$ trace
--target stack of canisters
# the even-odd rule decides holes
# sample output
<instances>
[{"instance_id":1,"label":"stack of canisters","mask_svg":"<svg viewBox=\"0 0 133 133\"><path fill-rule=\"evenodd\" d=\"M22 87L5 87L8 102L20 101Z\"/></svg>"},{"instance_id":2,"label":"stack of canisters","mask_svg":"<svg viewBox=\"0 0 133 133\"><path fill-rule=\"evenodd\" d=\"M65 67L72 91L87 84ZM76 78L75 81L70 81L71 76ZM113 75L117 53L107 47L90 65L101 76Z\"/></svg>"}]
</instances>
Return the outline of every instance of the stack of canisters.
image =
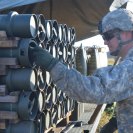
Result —
<instances>
[{"instance_id":1,"label":"stack of canisters","mask_svg":"<svg viewBox=\"0 0 133 133\"><path fill-rule=\"evenodd\" d=\"M64 93L56 87L51 78L49 72L42 70L38 65L37 67L35 63L31 52L31 48L38 46L49 51L53 56L57 58L69 68L75 68L75 50L74 45L76 37L74 27L69 27L65 24L58 24L56 20L46 20L42 14L19 14L16 12L10 12L9 14L0 14L0 133L43 133L50 128L57 125L61 119L64 119L68 113L74 111L75 100L71 99Z\"/></svg>"}]
</instances>

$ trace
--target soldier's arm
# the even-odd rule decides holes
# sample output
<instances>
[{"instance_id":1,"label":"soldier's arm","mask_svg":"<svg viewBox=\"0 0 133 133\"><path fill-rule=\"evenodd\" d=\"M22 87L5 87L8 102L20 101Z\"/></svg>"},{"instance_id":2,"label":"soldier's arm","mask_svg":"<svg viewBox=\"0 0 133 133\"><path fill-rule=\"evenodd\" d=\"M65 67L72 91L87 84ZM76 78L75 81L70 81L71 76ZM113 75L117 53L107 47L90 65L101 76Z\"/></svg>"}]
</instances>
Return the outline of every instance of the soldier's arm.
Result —
<instances>
[{"instance_id":1,"label":"soldier's arm","mask_svg":"<svg viewBox=\"0 0 133 133\"><path fill-rule=\"evenodd\" d=\"M69 96L72 98L77 100L81 102L87 102L100 104L105 103L111 103L115 101L120 101L127 98L131 96L133 96L133 81L132 83L133 77L133 70L132 72L133 65L133 61L129 59L127 59L119 64L119 65L112 67L108 67L99 69L91 76L84 76L80 74L80 73L73 69L67 69L63 64L59 63L56 64L54 68L50 71L53 80L57 87L63 91Z\"/></svg>"}]
</instances>

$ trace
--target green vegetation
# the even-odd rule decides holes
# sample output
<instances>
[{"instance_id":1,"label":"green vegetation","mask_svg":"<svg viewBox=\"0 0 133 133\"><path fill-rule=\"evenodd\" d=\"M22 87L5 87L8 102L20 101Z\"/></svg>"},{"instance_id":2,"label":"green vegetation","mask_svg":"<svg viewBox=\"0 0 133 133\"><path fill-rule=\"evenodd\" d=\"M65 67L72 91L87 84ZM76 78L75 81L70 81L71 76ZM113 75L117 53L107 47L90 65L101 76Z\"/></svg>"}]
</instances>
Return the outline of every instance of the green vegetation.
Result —
<instances>
[{"instance_id":1,"label":"green vegetation","mask_svg":"<svg viewBox=\"0 0 133 133\"><path fill-rule=\"evenodd\" d=\"M110 118L114 115L115 104L110 105L112 106L106 107L106 108L104 112L103 113L98 126L96 133L99 133L101 129L105 124L109 122ZM116 133L118 133L118 131L113 132Z\"/></svg>"}]
</instances>

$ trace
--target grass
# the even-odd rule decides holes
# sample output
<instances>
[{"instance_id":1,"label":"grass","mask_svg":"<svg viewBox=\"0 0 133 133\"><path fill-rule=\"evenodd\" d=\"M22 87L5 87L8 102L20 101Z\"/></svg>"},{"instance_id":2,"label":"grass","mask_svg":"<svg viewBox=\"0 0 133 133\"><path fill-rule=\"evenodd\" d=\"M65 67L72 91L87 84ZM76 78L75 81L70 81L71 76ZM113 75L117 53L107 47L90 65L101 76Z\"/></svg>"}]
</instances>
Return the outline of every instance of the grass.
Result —
<instances>
[{"instance_id":1,"label":"grass","mask_svg":"<svg viewBox=\"0 0 133 133\"><path fill-rule=\"evenodd\" d=\"M109 121L112 117L113 116L116 104L115 103L110 106L106 107L105 111L103 113L100 121L97 129L96 133L99 133L101 129L105 124L109 122ZM113 132L116 133L118 133L118 131Z\"/></svg>"}]
</instances>

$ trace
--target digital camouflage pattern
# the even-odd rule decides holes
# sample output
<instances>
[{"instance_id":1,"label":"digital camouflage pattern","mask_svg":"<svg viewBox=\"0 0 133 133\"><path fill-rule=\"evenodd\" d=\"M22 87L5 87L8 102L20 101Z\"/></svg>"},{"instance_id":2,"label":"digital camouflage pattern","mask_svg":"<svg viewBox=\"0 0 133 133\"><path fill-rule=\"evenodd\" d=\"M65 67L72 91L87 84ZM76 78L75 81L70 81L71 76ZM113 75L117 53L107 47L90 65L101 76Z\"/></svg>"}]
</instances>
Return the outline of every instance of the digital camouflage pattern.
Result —
<instances>
[{"instance_id":1,"label":"digital camouflage pattern","mask_svg":"<svg viewBox=\"0 0 133 133\"><path fill-rule=\"evenodd\" d=\"M111 66L103 68L97 69L93 75L91 76L84 76L74 69L69 69L61 63L60 62L56 64L54 68L52 68L51 73L50 71L53 80L56 85L69 96L74 99L81 102L90 103L94 103L98 104L109 103L117 102L117 110L118 129L119 133L133 133L133 49L131 49L128 54L124 59L124 60L117 65L115 66Z\"/></svg>"},{"instance_id":2,"label":"digital camouflage pattern","mask_svg":"<svg viewBox=\"0 0 133 133\"><path fill-rule=\"evenodd\" d=\"M119 29L123 31L133 31L133 14L132 12L125 9L117 9L119 10L115 10L113 11L108 13L103 19L101 25L101 33L107 32L107 31L115 29Z\"/></svg>"}]
</instances>

